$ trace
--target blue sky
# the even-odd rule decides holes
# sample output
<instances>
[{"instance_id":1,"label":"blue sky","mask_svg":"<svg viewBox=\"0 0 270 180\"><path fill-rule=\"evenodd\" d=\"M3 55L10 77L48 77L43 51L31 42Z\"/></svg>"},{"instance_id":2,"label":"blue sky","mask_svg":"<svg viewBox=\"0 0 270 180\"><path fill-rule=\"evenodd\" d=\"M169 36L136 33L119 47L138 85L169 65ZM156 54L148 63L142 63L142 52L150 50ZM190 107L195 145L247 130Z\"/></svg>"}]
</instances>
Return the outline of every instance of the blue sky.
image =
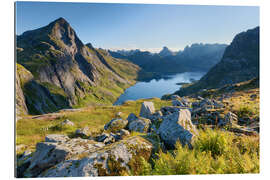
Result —
<instances>
[{"instance_id":1,"label":"blue sky","mask_svg":"<svg viewBox=\"0 0 270 180\"><path fill-rule=\"evenodd\" d=\"M62 17L66 19L74 29L81 40L85 43L91 42L94 47L109 49L134 49L138 48L143 50L158 51L164 46L166 46L173 50L183 49L187 45L194 43L224 43L229 44L237 33L253 28L259 25L259 7L245 6L214 6L176 5L122 4L75 3L18 2L16 4L16 34L19 35L25 31L35 29L46 25L57 18Z\"/></svg>"}]
</instances>

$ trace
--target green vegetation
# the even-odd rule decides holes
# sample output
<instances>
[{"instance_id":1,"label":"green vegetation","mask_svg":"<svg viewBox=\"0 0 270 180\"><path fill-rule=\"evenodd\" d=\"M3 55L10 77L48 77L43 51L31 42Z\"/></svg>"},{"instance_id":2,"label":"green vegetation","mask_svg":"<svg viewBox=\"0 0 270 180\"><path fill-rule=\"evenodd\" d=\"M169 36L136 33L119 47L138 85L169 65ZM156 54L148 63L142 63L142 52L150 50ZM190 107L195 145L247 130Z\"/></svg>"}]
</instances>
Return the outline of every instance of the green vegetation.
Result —
<instances>
[{"instance_id":1,"label":"green vegetation","mask_svg":"<svg viewBox=\"0 0 270 180\"><path fill-rule=\"evenodd\" d=\"M16 124L16 145L24 144L30 149L34 149L37 142L43 141L46 135L51 134L62 134L71 135L78 128L82 128L88 126L92 134L102 131L103 127L107 123L112 119L116 117L117 112L122 112L121 117L126 119L130 113L135 113L138 117L139 114L141 103L146 100L136 100L138 101L128 101L120 106L96 106L84 108L74 112L69 112L61 111L52 117L48 114L49 115L42 115L43 118L33 118L37 116L26 116L22 119L19 120ZM148 101L152 101L154 103L156 110L164 106L170 105L172 103L169 101L164 101L157 98L147 99ZM73 127L59 127L59 124L66 119L68 119L76 125ZM16 153L21 153L20 151Z\"/></svg>"},{"instance_id":2,"label":"green vegetation","mask_svg":"<svg viewBox=\"0 0 270 180\"><path fill-rule=\"evenodd\" d=\"M153 160L152 165L144 160L141 161L143 171L140 172L140 175L166 175L189 174L220 174L243 173L259 173L259 137L240 137L228 132L225 132L217 130L207 130L205 131L201 131L197 139L195 140L193 149L191 150L186 147L182 147L178 142L176 150L169 152L164 152L160 151L157 155L159 158Z\"/></svg>"}]
</instances>

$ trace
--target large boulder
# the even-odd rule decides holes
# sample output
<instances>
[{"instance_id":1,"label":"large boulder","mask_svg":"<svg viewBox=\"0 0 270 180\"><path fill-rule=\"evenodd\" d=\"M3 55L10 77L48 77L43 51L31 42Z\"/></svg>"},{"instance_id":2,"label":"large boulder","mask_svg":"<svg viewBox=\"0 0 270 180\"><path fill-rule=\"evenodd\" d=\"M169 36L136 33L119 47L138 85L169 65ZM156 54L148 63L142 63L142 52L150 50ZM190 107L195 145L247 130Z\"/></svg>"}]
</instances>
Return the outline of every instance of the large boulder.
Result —
<instances>
[{"instance_id":1,"label":"large boulder","mask_svg":"<svg viewBox=\"0 0 270 180\"><path fill-rule=\"evenodd\" d=\"M163 117L163 120L158 130L158 133L166 146L167 146L168 149L173 149L175 146L176 141L180 141L183 146L188 145L189 148L192 148L192 138L196 135L198 134L196 127L192 124L190 111L187 109L181 109L178 111Z\"/></svg>"},{"instance_id":2,"label":"large boulder","mask_svg":"<svg viewBox=\"0 0 270 180\"><path fill-rule=\"evenodd\" d=\"M148 102L146 101L142 103L140 111L140 117L149 118L154 112L155 114L155 108L153 102Z\"/></svg>"},{"instance_id":3,"label":"large boulder","mask_svg":"<svg viewBox=\"0 0 270 180\"><path fill-rule=\"evenodd\" d=\"M90 140L78 138L71 139L66 136L62 135L50 135L45 138L45 142L41 142L36 144L36 150L33 155L31 159L30 164L28 168L24 174L24 176L29 177L34 177L38 176L41 172L47 169L52 167L57 164L65 160L69 159L73 159L75 160L80 158L80 155L85 154L89 154L104 146L104 144Z\"/></svg>"},{"instance_id":4,"label":"large boulder","mask_svg":"<svg viewBox=\"0 0 270 180\"><path fill-rule=\"evenodd\" d=\"M106 125L105 123L104 129L107 130L114 132L118 131L125 128L127 126L128 122L128 120L123 119L119 118L117 119L113 119L109 122Z\"/></svg>"},{"instance_id":5,"label":"large boulder","mask_svg":"<svg viewBox=\"0 0 270 180\"><path fill-rule=\"evenodd\" d=\"M79 160L66 160L45 171L38 176L41 177L77 177L100 176L111 176L128 175L132 169L141 168L138 165L140 158L144 158L146 161L150 158L153 146L150 142L138 136L135 136L128 139L123 140L103 148Z\"/></svg>"},{"instance_id":6,"label":"large boulder","mask_svg":"<svg viewBox=\"0 0 270 180\"><path fill-rule=\"evenodd\" d=\"M140 117L134 120L129 123L128 124L128 128L130 131L134 131L144 133L148 132L149 128L151 124L151 120L150 120L146 118Z\"/></svg>"}]
</instances>

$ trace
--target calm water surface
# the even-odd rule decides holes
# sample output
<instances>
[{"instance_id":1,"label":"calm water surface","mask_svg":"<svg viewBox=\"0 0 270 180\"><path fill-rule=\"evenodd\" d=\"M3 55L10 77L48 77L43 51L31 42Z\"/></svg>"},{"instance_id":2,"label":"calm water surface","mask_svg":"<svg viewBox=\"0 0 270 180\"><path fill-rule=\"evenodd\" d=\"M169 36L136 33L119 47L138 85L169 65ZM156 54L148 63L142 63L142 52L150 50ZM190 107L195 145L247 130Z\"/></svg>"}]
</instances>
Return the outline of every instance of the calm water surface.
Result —
<instances>
[{"instance_id":1,"label":"calm water surface","mask_svg":"<svg viewBox=\"0 0 270 180\"><path fill-rule=\"evenodd\" d=\"M146 98L151 98L156 97L161 98L163 95L177 91L182 86L175 83L189 83L193 80L198 80L206 73L202 72L186 72L184 73L177 74L175 75L167 76L158 80L154 79L148 82L139 82L132 86L127 89L126 90L118 99L115 103L115 105L119 105L128 100L134 100Z\"/></svg>"}]
</instances>

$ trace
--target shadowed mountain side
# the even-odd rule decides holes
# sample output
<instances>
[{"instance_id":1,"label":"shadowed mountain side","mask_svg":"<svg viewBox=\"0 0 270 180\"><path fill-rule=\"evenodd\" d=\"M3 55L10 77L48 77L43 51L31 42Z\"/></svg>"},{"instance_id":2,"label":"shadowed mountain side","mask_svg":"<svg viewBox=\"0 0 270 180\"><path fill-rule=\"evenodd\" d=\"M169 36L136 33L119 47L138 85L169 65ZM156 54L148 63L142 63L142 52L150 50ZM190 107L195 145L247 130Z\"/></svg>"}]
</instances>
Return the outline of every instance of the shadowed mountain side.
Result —
<instances>
[{"instance_id":1,"label":"shadowed mountain side","mask_svg":"<svg viewBox=\"0 0 270 180\"><path fill-rule=\"evenodd\" d=\"M183 88L176 92L176 94L185 95L193 93L198 91L202 89L206 89L219 88L225 85L232 84L240 82L249 80L253 78L259 78L259 27L257 27L244 32L240 33L234 37L232 42L226 49L222 58L220 62L210 69L208 73L204 76L197 82L187 87Z\"/></svg>"}]
</instances>

